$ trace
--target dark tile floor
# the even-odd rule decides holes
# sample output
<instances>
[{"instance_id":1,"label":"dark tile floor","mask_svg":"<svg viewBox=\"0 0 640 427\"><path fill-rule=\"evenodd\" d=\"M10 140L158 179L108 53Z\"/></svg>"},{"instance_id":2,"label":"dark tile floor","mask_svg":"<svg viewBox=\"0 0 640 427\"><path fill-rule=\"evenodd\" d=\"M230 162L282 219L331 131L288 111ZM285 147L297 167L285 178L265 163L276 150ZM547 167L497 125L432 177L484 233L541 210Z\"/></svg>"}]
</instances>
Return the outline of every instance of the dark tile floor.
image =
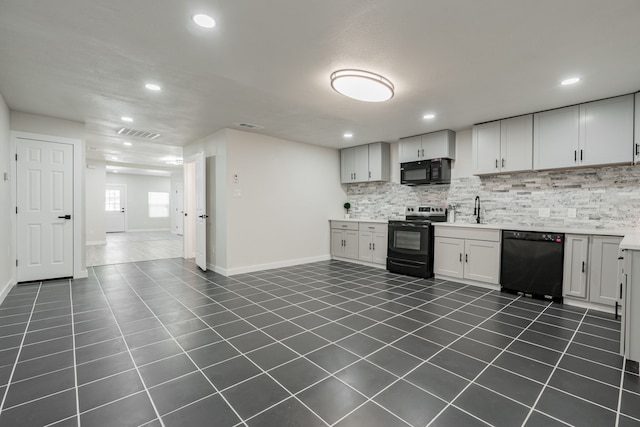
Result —
<instances>
[{"instance_id":1,"label":"dark tile floor","mask_svg":"<svg viewBox=\"0 0 640 427\"><path fill-rule=\"evenodd\" d=\"M0 308L0 426L307 426L552 426L628 426L640 424L640 378L623 370L623 361L618 354L619 324L608 315L444 281L417 279L349 263L331 261L228 277L199 271L191 262L174 259L91 268L89 279L48 282L14 288Z\"/></svg>"}]
</instances>

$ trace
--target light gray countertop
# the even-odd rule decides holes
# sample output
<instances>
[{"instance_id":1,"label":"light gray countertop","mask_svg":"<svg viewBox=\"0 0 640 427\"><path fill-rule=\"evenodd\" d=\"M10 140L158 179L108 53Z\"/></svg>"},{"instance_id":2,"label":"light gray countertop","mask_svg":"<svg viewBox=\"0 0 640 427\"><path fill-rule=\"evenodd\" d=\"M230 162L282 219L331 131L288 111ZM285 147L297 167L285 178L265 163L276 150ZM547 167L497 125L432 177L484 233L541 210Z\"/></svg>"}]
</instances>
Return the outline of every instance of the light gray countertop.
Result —
<instances>
[{"instance_id":1,"label":"light gray countertop","mask_svg":"<svg viewBox=\"0 0 640 427\"><path fill-rule=\"evenodd\" d=\"M433 223L434 226L439 227L457 227L502 230L533 231L556 233L575 234L582 234L606 236L628 236L639 232L635 230L623 229L603 229L569 228L537 226L532 226L509 224L483 224L456 222L454 223Z\"/></svg>"},{"instance_id":2,"label":"light gray countertop","mask_svg":"<svg viewBox=\"0 0 640 427\"><path fill-rule=\"evenodd\" d=\"M354 222L358 223L361 222L375 223L386 224L388 223L388 220L375 219L359 218L351 218L347 219L343 218L331 218L330 221Z\"/></svg>"}]
</instances>

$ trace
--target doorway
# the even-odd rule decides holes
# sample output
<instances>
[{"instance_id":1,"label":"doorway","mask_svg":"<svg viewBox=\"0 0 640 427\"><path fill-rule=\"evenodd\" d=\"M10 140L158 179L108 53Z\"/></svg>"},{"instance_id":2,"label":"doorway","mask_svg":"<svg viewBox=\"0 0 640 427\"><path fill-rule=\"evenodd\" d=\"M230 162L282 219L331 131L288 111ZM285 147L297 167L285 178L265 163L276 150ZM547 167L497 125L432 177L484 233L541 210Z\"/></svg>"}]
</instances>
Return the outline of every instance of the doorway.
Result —
<instances>
[{"instance_id":1,"label":"doorway","mask_svg":"<svg viewBox=\"0 0 640 427\"><path fill-rule=\"evenodd\" d=\"M106 186L105 191L105 214L106 212L105 229L106 233L122 232L126 232L126 202L127 198L125 185L115 185L111 184Z\"/></svg>"}]
</instances>

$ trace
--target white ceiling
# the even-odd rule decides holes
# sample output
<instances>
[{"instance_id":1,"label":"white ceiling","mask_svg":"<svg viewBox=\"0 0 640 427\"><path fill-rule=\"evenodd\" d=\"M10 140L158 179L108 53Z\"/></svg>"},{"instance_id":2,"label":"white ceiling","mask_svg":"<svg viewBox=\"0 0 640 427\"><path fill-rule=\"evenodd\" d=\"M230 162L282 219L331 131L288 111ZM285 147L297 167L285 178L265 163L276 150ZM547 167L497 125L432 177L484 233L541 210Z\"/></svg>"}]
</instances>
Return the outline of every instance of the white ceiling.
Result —
<instances>
[{"instance_id":1,"label":"white ceiling","mask_svg":"<svg viewBox=\"0 0 640 427\"><path fill-rule=\"evenodd\" d=\"M85 122L90 158L119 158L111 164L163 165L166 157L180 157L182 145L241 122L264 126L255 132L302 142L338 148L444 129L463 130L476 123L640 90L640 0L629 0L351 0L302 1L298 0L137 0L133 1L95 0L0 0L0 92L13 110ZM396 95L388 102L371 104L348 99L334 92L329 85L329 73L342 68L360 68L380 73L395 83ZM154 142L119 137L115 132L122 126L162 134ZM198 29L189 18L199 12L211 14L218 23L213 30ZM574 74L583 78L577 86L561 87L559 81ZM145 82L156 82L164 88L159 94L144 89ZM428 111L438 115L430 122L421 118ZM133 116L135 123L121 123L120 116ZM344 140L344 132L353 132L353 139ZM126 139L134 143L130 148L122 144Z\"/></svg>"}]
</instances>

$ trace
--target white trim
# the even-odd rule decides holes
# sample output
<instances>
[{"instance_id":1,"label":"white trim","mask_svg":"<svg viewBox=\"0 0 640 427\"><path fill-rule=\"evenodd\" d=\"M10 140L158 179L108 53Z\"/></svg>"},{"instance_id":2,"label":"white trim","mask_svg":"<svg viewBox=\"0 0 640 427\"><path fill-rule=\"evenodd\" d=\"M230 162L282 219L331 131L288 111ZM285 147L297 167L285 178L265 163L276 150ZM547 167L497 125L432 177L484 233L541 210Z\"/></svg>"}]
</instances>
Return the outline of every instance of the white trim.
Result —
<instances>
[{"instance_id":1,"label":"white trim","mask_svg":"<svg viewBox=\"0 0 640 427\"><path fill-rule=\"evenodd\" d=\"M353 263L357 264L386 270L386 264L382 264L374 263L357 259L343 257L337 256L331 256L330 259Z\"/></svg>"},{"instance_id":2,"label":"white trim","mask_svg":"<svg viewBox=\"0 0 640 427\"><path fill-rule=\"evenodd\" d=\"M88 274L85 263L85 200L84 195L86 159L85 152L85 143L83 139L70 138L26 132L18 131L10 131L11 143L11 175L14 185L11 186L11 200L12 206L17 206L17 167L14 159L17 152L17 140L22 139L29 139L48 142L54 142L68 144L73 146L73 244L73 278L87 278ZM16 215L12 215L12 241L13 257L17 257L17 222ZM17 278L17 267L12 265L12 277Z\"/></svg>"},{"instance_id":3,"label":"white trim","mask_svg":"<svg viewBox=\"0 0 640 427\"><path fill-rule=\"evenodd\" d=\"M453 282L465 284L483 288L488 289L500 291L502 286L495 284L489 283L472 280L458 278L447 276L439 275L435 275L435 278L439 280L445 280Z\"/></svg>"},{"instance_id":4,"label":"white trim","mask_svg":"<svg viewBox=\"0 0 640 427\"><path fill-rule=\"evenodd\" d=\"M12 276L0 292L0 304L2 303L8 294L13 288L15 286L15 282L13 278Z\"/></svg>"},{"instance_id":5,"label":"white trim","mask_svg":"<svg viewBox=\"0 0 640 427\"><path fill-rule=\"evenodd\" d=\"M127 233L132 232L171 232L171 228L163 228L161 229L130 229L126 231Z\"/></svg>"},{"instance_id":6,"label":"white trim","mask_svg":"<svg viewBox=\"0 0 640 427\"><path fill-rule=\"evenodd\" d=\"M99 241L88 241L84 244L87 246L100 245L104 245L107 243L106 240L103 240Z\"/></svg>"},{"instance_id":7,"label":"white trim","mask_svg":"<svg viewBox=\"0 0 640 427\"><path fill-rule=\"evenodd\" d=\"M207 268L225 276L231 276L239 274L249 273L259 271L293 266L322 261L326 261L332 258L328 255L318 256L281 261L270 263L253 265L249 266L226 269L211 264L207 264Z\"/></svg>"}]
</instances>

